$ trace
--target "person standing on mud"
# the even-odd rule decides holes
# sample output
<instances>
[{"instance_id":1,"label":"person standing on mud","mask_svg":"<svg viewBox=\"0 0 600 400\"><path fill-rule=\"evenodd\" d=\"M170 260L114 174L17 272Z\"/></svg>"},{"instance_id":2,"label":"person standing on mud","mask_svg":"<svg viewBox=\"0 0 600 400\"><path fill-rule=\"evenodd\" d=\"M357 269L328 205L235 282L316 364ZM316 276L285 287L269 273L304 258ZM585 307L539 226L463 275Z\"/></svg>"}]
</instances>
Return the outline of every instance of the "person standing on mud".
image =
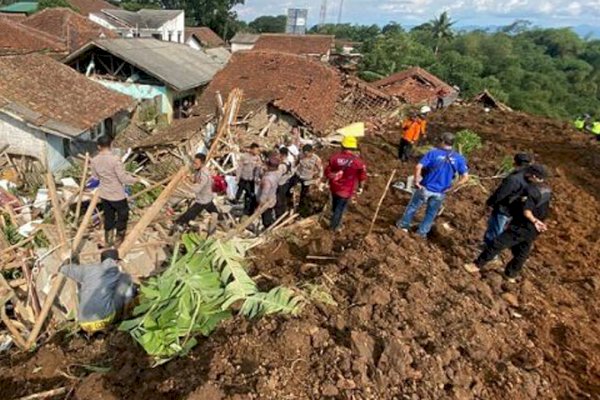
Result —
<instances>
[{"instance_id":1,"label":"person standing on mud","mask_svg":"<svg viewBox=\"0 0 600 400\"><path fill-rule=\"evenodd\" d=\"M288 198L287 194L290 180L294 174L294 162L295 158L291 157L288 147L281 147L279 150L279 157L280 161L279 167L280 177L277 190L277 198L275 210L275 218L278 219L288 210Z\"/></svg>"},{"instance_id":2,"label":"person standing on mud","mask_svg":"<svg viewBox=\"0 0 600 400\"><path fill-rule=\"evenodd\" d=\"M313 151L313 147L309 144L303 146L296 173L289 181L287 197L292 198L292 190L299 184L301 185L299 202L299 209L303 210L308 206L307 202L309 193L309 188L317 182L323 177L323 167L321 158Z\"/></svg>"},{"instance_id":3,"label":"person standing on mud","mask_svg":"<svg viewBox=\"0 0 600 400\"><path fill-rule=\"evenodd\" d=\"M417 112L414 111L409 114L409 118L405 119L402 124L402 136L398 150L398 158L402 161L408 161L410 156L412 153L412 149L414 145L418 141L421 136L425 137L426 133L426 122L424 118L421 118Z\"/></svg>"},{"instance_id":4,"label":"person standing on mud","mask_svg":"<svg viewBox=\"0 0 600 400\"><path fill-rule=\"evenodd\" d=\"M260 147L257 143L252 143L247 152L242 153L238 162L238 166L236 174L238 182L238 188L235 199L238 203L242 195L244 195L244 215L249 216L253 214L256 208L256 182L259 176L261 164Z\"/></svg>"},{"instance_id":5,"label":"person standing on mud","mask_svg":"<svg viewBox=\"0 0 600 400\"><path fill-rule=\"evenodd\" d=\"M195 200L191 207L176 220L173 228L173 232L178 231L184 231L191 221L196 219L204 210L211 214L210 224L207 228L207 235L213 234L216 229L218 218L218 210L214 203L213 183L213 179L206 163L206 155L201 153L197 153L194 158L193 167L195 171L193 175L188 178L191 184L192 191L195 195Z\"/></svg>"},{"instance_id":6,"label":"person standing on mud","mask_svg":"<svg viewBox=\"0 0 600 400\"><path fill-rule=\"evenodd\" d=\"M519 153L514 156L513 166L514 164L514 169L502 182L494 192L488 199L486 204L491 210L491 214L488 220L488 225L487 230L484 236L484 244L491 245L496 238L501 235L510 219L510 204L521 196L527 185L524 174L526 168L531 164L532 160L531 155L524 153Z\"/></svg>"},{"instance_id":7,"label":"person standing on mud","mask_svg":"<svg viewBox=\"0 0 600 400\"><path fill-rule=\"evenodd\" d=\"M469 177L467 163L464 157L453 150L455 135L451 133L443 133L442 138L442 146L430 151L420 160L415 169L414 180L416 188L402 218L396 222L396 226L406 232L410 229L413 218L419 209L426 203L425 216L418 229L418 236L426 238L443 203L446 193L454 191L467 182ZM453 184L456 175L460 176L457 182Z\"/></svg>"},{"instance_id":8,"label":"person standing on mud","mask_svg":"<svg viewBox=\"0 0 600 400\"><path fill-rule=\"evenodd\" d=\"M105 232L104 236L105 246L110 247L115 244L115 228L116 232L117 244L122 242L126 235L127 226L128 222L129 210L125 186L134 184L139 180L128 173L127 173L121 160L117 155L113 154L111 149L112 137L105 135L99 138L97 142L99 153L90 161L91 175L99 180L99 187L101 203L104 214L104 228Z\"/></svg>"},{"instance_id":9,"label":"person standing on mud","mask_svg":"<svg viewBox=\"0 0 600 400\"><path fill-rule=\"evenodd\" d=\"M342 218L345 211L350 200L356 192L362 193L363 185L367 177L366 166L364 162L360 157L358 153L358 141L356 137L345 137L342 141L342 151L332 156L325 171L325 176L329 180L332 197L332 214L330 224L330 230L335 231L340 229Z\"/></svg>"},{"instance_id":10,"label":"person standing on mud","mask_svg":"<svg viewBox=\"0 0 600 400\"><path fill-rule=\"evenodd\" d=\"M506 265L504 274L510 281L514 282L529 256L533 243L539 235L547 230L547 226L543 221L548 217L552 194L550 188L544 184L547 174L545 168L540 165L532 165L527 168L524 175L527 182L527 186L521 197L512 204L510 213L512 218L507 230L494 240L491 245L486 245L483 251L473 263L465 264L464 269L470 273L477 274L491 261L504 250L510 248L513 256L510 262Z\"/></svg>"},{"instance_id":11,"label":"person standing on mud","mask_svg":"<svg viewBox=\"0 0 600 400\"><path fill-rule=\"evenodd\" d=\"M259 209L263 209L262 216L262 222L265 229L271 226L276 221L275 212L275 207L277 203L277 193L281 176L281 171L279 170L280 160L277 154L273 153L268 159L266 165L267 168L261 180L259 190L258 201Z\"/></svg>"}]
</instances>

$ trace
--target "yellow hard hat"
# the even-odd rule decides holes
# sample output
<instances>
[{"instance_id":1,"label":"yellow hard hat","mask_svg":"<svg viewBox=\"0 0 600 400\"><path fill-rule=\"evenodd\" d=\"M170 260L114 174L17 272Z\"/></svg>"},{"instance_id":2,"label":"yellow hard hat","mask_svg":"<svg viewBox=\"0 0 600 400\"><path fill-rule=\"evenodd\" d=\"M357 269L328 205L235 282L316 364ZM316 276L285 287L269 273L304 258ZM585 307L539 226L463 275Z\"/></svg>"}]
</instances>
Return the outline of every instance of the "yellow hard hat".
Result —
<instances>
[{"instance_id":1,"label":"yellow hard hat","mask_svg":"<svg viewBox=\"0 0 600 400\"><path fill-rule=\"evenodd\" d=\"M352 136L348 136L344 137L341 143L343 148L350 149L357 149L358 147L358 141L356 137Z\"/></svg>"}]
</instances>

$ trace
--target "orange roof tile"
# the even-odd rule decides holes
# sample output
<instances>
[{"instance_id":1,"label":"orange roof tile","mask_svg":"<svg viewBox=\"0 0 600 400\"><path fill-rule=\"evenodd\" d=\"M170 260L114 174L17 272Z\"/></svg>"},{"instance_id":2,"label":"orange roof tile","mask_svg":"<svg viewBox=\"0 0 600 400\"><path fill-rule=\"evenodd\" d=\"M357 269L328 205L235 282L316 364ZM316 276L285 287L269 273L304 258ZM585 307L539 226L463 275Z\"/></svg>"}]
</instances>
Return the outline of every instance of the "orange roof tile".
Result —
<instances>
[{"instance_id":1,"label":"orange roof tile","mask_svg":"<svg viewBox=\"0 0 600 400\"><path fill-rule=\"evenodd\" d=\"M34 52L41 52L46 51L52 53L61 53L66 52L66 47L59 38L54 36L11 20L6 18L0 18L0 54L18 54Z\"/></svg>"},{"instance_id":2,"label":"orange roof tile","mask_svg":"<svg viewBox=\"0 0 600 400\"><path fill-rule=\"evenodd\" d=\"M72 7L81 14L86 17L88 17L90 13L95 13L99 12L104 9L117 9L120 8L106 1L102 0L67 0Z\"/></svg>"},{"instance_id":3,"label":"orange roof tile","mask_svg":"<svg viewBox=\"0 0 600 400\"><path fill-rule=\"evenodd\" d=\"M205 47L219 47L225 45L224 40L220 37L211 29L207 27L185 27L185 31L186 41L193 36Z\"/></svg>"},{"instance_id":4,"label":"orange roof tile","mask_svg":"<svg viewBox=\"0 0 600 400\"><path fill-rule=\"evenodd\" d=\"M454 88L429 72L419 67L415 67L399 72L381 80L372 83L372 85L384 91L390 95L400 97L406 101L413 104L432 101L437 97L437 93L441 88L450 93L456 92Z\"/></svg>"},{"instance_id":5,"label":"orange roof tile","mask_svg":"<svg viewBox=\"0 0 600 400\"><path fill-rule=\"evenodd\" d=\"M29 17L20 23L55 36L61 39L66 43L68 41L68 47L70 51L77 49L89 42L102 37L109 38L115 38L119 36L116 33L97 24L68 8L47 8Z\"/></svg>"},{"instance_id":6,"label":"orange roof tile","mask_svg":"<svg viewBox=\"0 0 600 400\"><path fill-rule=\"evenodd\" d=\"M0 56L0 104L4 103L0 111L16 114L31 124L49 129L70 136L75 136L93 127L122 110L128 109L135 102L132 98L112 91L89 79L67 66L49 57L39 54Z\"/></svg>"},{"instance_id":7,"label":"orange roof tile","mask_svg":"<svg viewBox=\"0 0 600 400\"><path fill-rule=\"evenodd\" d=\"M278 34L262 34L254 46L254 50L265 50L276 51L293 54L304 55L325 55L329 53L334 45L334 36L328 35L300 35Z\"/></svg>"}]
</instances>

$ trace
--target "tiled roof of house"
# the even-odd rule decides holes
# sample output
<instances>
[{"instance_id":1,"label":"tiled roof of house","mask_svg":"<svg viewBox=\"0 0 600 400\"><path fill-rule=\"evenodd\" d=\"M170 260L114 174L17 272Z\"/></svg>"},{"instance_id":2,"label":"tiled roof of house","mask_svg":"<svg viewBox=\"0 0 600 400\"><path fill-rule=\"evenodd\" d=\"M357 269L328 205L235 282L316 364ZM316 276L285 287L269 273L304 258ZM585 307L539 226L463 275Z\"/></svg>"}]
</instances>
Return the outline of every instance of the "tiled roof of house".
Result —
<instances>
[{"instance_id":1,"label":"tiled roof of house","mask_svg":"<svg viewBox=\"0 0 600 400\"><path fill-rule=\"evenodd\" d=\"M208 47L219 47L225 44L224 40L216 34L213 30L208 27L185 27L185 37L186 41L192 36L196 38L203 46Z\"/></svg>"},{"instance_id":2,"label":"tiled roof of house","mask_svg":"<svg viewBox=\"0 0 600 400\"><path fill-rule=\"evenodd\" d=\"M266 50L283 52L292 54L305 55L324 55L329 53L334 45L334 36L328 35L300 35L278 34L262 34L254 46L254 50Z\"/></svg>"},{"instance_id":3,"label":"tiled roof of house","mask_svg":"<svg viewBox=\"0 0 600 400\"><path fill-rule=\"evenodd\" d=\"M399 72L381 80L372 83L372 85L380 89L393 96L400 97L406 101L414 104L429 101L437 97L437 93L440 89L444 89L449 93L454 93L455 89L434 75L419 67L415 67Z\"/></svg>"},{"instance_id":4,"label":"tiled roof of house","mask_svg":"<svg viewBox=\"0 0 600 400\"><path fill-rule=\"evenodd\" d=\"M291 114L304 124L312 128L314 132L322 133L329 127L342 87L341 76L337 71L328 66L301 56L269 51L247 51L233 54L227 66L217 74L203 93L199 101L199 115L212 114L216 108L215 95L218 90L225 96L234 88L241 88L244 93L244 103L256 106L272 103L277 107Z\"/></svg>"},{"instance_id":5,"label":"tiled roof of house","mask_svg":"<svg viewBox=\"0 0 600 400\"><path fill-rule=\"evenodd\" d=\"M99 12L104 9L110 10L111 9L117 9L120 8L106 1L102 0L67 0L70 5L79 13L87 18L91 13L95 13Z\"/></svg>"},{"instance_id":6,"label":"tiled roof of house","mask_svg":"<svg viewBox=\"0 0 600 400\"><path fill-rule=\"evenodd\" d=\"M134 102L130 97L114 92L89 79L67 66L49 57L37 53L27 55L5 56L0 58L0 112L16 116L37 127L67 136L76 136L121 111L130 108Z\"/></svg>"},{"instance_id":7,"label":"tiled roof of house","mask_svg":"<svg viewBox=\"0 0 600 400\"><path fill-rule=\"evenodd\" d=\"M6 18L15 22L19 22L27 18L27 15L23 13L5 13L0 11L0 18Z\"/></svg>"},{"instance_id":8,"label":"tiled roof of house","mask_svg":"<svg viewBox=\"0 0 600 400\"><path fill-rule=\"evenodd\" d=\"M20 23L58 37L68 44L69 50L74 50L95 39L102 38L115 38L119 36L116 33L97 24L68 8L49 8L36 13Z\"/></svg>"},{"instance_id":9,"label":"tiled roof of house","mask_svg":"<svg viewBox=\"0 0 600 400\"><path fill-rule=\"evenodd\" d=\"M0 17L0 55L5 54L17 54L37 52L61 53L66 52L66 47L59 38L9 19Z\"/></svg>"}]
</instances>

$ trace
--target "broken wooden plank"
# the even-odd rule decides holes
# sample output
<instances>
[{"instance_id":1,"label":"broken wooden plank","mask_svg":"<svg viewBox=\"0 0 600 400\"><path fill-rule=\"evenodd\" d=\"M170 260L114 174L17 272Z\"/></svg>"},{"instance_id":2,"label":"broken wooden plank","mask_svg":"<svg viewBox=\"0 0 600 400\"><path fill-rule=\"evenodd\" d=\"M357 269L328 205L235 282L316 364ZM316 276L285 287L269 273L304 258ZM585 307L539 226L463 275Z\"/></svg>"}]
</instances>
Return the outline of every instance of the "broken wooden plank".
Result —
<instances>
[{"instance_id":1,"label":"broken wooden plank","mask_svg":"<svg viewBox=\"0 0 600 400\"><path fill-rule=\"evenodd\" d=\"M58 232L58 236L61 243L66 244L67 240L66 226L65 225L60 202L57 193L53 175L49 170L46 175L46 181L50 199L53 207L54 213L53 212L56 225Z\"/></svg>"},{"instance_id":2,"label":"broken wooden plank","mask_svg":"<svg viewBox=\"0 0 600 400\"><path fill-rule=\"evenodd\" d=\"M380 199L374 215L369 228L367 235L368 236L372 233L377 217L378 217L381 206L388 192L394 177L397 171L397 170L394 169L391 174L388 180L385 188Z\"/></svg>"},{"instance_id":3,"label":"broken wooden plank","mask_svg":"<svg viewBox=\"0 0 600 400\"><path fill-rule=\"evenodd\" d=\"M87 178L87 173L89 165L90 159L89 153L87 151L85 155L83 172L82 173L81 180L78 193L78 199L75 212L74 226L77 226L80 215L83 195Z\"/></svg>"}]
</instances>

